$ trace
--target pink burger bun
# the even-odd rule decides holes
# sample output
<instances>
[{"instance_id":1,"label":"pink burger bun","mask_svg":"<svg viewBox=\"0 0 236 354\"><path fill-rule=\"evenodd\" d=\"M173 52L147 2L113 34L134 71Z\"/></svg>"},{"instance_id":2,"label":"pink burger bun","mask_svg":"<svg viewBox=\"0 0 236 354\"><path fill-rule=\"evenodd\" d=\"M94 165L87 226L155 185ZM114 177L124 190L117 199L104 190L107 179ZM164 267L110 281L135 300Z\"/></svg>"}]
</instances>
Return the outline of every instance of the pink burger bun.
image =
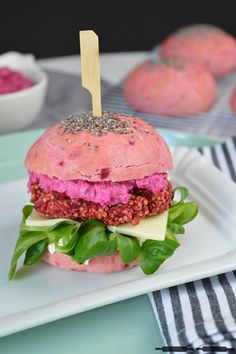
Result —
<instances>
[{"instance_id":1,"label":"pink burger bun","mask_svg":"<svg viewBox=\"0 0 236 354\"><path fill-rule=\"evenodd\" d=\"M236 42L235 38L220 28L205 24L200 24L198 25L193 25L184 27L178 30L166 38L160 48L160 55L163 57L176 57L200 63L216 77L223 77L236 69Z\"/></svg>"},{"instance_id":2,"label":"pink burger bun","mask_svg":"<svg viewBox=\"0 0 236 354\"><path fill-rule=\"evenodd\" d=\"M50 264L55 267L66 270L83 272L100 273L109 273L121 271L131 268L139 264L139 259L136 260L128 264L124 264L118 252L110 256L102 256L89 259L88 264L79 264L75 262L68 256L64 254L60 253L56 253L50 254L49 252L45 252L43 259L46 263Z\"/></svg>"},{"instance_id":3,"label":"pink burger bun","mask_svg":"<svg viewBox=\"0 0 236 354\"><path fill-rule=\"evenodd\" d=\"M194 115L209 109L213 103L216 95L216 84L212 75L202 66L196 63L185 62L180 59L172 58L168 58L154 62L148 61L138 66L126 79L123 87L124 95L129 106L137 111L152 114L170 116L181 116Z\"/></svg>"},{"instance_id":4,"label":"pink burger bun","mask_svg":"<svg viewBox=\"0 0 236 354\"><path fill-rule=\"evenodd\" d=\"M172 160L169 148L159 133L151 126L142 120L136 117L114 113L120 122L128 123L127 129L128 133L117 134L110 131L101 136L89 133L86 131L63 133L63 126L60 121L45 131L45 133L32 145L27 154L25 161L25 165L28 171L36 172L51 177L55 177L62 180L75 180L79 179L89 181L110 181L114 182L135 179L139 179L156 173L160 173L168 171L172 168Z\"/></svg>"}]
</instances>

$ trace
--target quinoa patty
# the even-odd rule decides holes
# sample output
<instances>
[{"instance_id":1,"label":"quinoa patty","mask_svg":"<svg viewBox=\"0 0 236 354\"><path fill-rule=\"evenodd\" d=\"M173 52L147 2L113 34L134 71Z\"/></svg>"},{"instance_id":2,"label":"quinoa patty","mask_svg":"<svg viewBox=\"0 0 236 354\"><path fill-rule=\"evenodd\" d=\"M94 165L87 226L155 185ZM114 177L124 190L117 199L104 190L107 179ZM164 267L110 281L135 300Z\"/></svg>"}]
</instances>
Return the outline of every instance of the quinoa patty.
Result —
<instances>
[{"instance_id":1,"label":"quinoa patty","mask_svg":"<svg viewBox=\"0 0 236 354\"><path fill-rule=\"evenodd\" d=\"M170 207L173 195L172 185L168 180L166 186L161 192L155 194L145 189L135 188L130 192L131 197L127 204L120 203L115 205L102 207L100 204L78 198L72 199L65 194L53 191L47 191L40 187L38 183L31 184L31 191L32 199L35 205L35 209L41 214L47 217L56 218L66 218L78 221L82 221L91 218L95 218L101 221L107 225L119 225L127 222L134 225L138 224L140 220L144 219L147 216L155 215L165 211Z\"/></svg>"}]
</instances>

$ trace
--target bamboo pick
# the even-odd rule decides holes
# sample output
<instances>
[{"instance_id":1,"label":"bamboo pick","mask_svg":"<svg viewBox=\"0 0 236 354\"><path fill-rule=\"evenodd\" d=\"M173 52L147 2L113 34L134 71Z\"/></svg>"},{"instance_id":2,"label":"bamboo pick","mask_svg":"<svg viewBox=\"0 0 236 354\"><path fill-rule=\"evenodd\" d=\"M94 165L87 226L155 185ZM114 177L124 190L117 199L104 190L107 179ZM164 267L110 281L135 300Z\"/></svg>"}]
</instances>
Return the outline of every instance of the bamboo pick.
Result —
<instances>
[{"instance_id":1,"label":"bamboo pick","mask_svg":"<svg viewBox=\"0 0 236 354\"><path fill-rule=\"evenodd\" d=\"M94 31L90 30L80 31L80 52L81 58L82 80L82 86L88 90L91 94L92 98L92 109L94 117L101 117L102 113L101 102L101 92L100 75L99 52L99 48L98 37Z\"/></svg>"}]
</instances>

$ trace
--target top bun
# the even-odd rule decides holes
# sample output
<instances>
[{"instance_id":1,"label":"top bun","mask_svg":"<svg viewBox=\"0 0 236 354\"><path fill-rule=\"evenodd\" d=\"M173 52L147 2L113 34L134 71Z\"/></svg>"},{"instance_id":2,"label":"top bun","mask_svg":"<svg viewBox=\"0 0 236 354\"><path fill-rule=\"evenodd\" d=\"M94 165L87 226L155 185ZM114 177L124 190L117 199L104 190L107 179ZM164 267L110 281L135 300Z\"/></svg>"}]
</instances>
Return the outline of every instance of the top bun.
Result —
<instances>
[{"instance_id":1,"label":"top bun","mask_svg":"<svg viewBox=\"0 0 236 354\"><path fill-rule=\"evenodd\" d=\"M102 117L93 117L91 112L71 116L55 124L46 130L42 136L32 145L27 154L25 161L25 165L28 170L63 180L76 180L78 179L90 181L124 181L134 179L139 179L157 173L166 172L172 168L172 160L169 148L159 133L151 126L142 120L136 117L117 113L107 112L103 112Z\"/></svg>"},{"instance_id":2,"label":"top bun","mask_svg":"<svg viewBox=\"0 0 236 354\"><path fill-rule=\"evenodd\" d=\"M230 73L236 69L236 42L235 38L226 32L219 28L208 24L197 24L184 27L175 32L166 38L160 48L160 55L163 57L176 57L197 62L205 66L211 73L214 77L222 77Z\"/></svg>"}]
</instances>

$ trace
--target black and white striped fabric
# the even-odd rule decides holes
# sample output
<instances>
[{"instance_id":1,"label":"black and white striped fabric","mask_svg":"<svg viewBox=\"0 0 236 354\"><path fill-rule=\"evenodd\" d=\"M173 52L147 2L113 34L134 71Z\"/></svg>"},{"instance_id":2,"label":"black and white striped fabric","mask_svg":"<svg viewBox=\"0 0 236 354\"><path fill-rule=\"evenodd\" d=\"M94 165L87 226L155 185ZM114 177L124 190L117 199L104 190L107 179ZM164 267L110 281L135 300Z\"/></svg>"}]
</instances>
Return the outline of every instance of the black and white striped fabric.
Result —
<instances>
[{"instance_id":1,"label":"black and white striped fabric","mask_svg":"<svg viewBox=\"0 0 236 354\"><path fill-rule=\"evenodd\" d=\"M144 114L140 112L136 112L130 108L128 106L123 95L122 84L112 88L103 100L103 110L127 113L136 115L157 127L174 129L191 133L195 133L205 135L209 135L219 137L228 137L236 135L236 117L232 114L229 102L232 90L236 83L236 75L235 73L217 81L218 92L216 100L211 109L207 112L201 113L196 116L182 117L173 117Z\"/></svg>"},{"instance_id":2,"label":"black and white striped fabric","mask_svg":"<svg viewBox=\"0 0 236 354\"><path fill-rule=\"evenodd\" d=\"M150 299L154 312L163 334L163 336L168 346L190 346L194 348L210 345L218 345L236 349L236 271L173 287L149 294ZM227 139L224 143L211 147L204 147L198 150L210 161L236 182L236 137Z\"/></svg>"}]
</instances>

